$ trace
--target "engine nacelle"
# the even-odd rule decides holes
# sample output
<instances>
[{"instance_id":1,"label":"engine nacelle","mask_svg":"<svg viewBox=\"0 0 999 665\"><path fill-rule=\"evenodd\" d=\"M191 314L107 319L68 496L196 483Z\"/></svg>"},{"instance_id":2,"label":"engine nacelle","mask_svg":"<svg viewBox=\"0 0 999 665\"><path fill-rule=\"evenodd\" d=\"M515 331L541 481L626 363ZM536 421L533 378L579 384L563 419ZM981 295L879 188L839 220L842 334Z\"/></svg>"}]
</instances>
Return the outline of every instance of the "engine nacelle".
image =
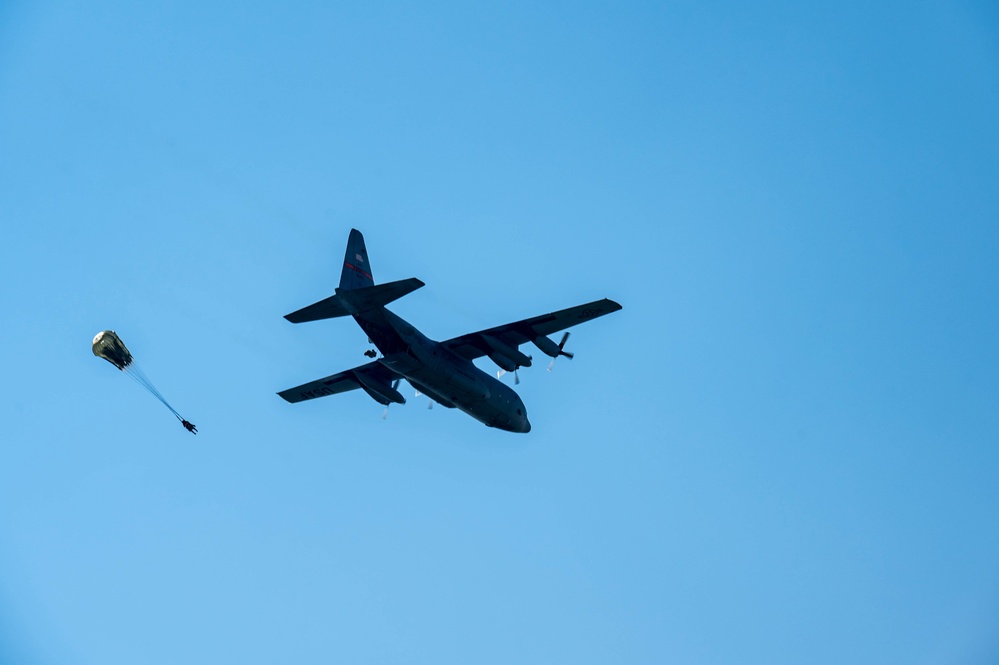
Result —
<instances>
[{"instance_id":1,"label":"engine nacelle","mask_svg":"<svg viewBox=\"0 0 999 665\"><path fill-rule=\"evenodd\" d=\"M516 370L518 366L515 362L504 355L494 351L488 354L488 356L494 363L505 371L512 372Z\"/></svg>"},{"instance_id":2,"label":"engine nacelle","mask_svg":"<svg viewBox=\"0 0 999 665\"><path fill-rule=\"evenodd\" d=\"M362 388L374 399L380 403L387 404L391 402L405 404L405 399L397 390L386 384L367 376L362 372L355 372L354 377L360 383Z\"/></svg>"},{"instance_id":3,"label":"engine nacelle","mask_svg":"<svg viewBox=\"0 0 999 665\"><path fill-rule=\"evenodd\" d=\"M531 358L521 352L516 348L495 337L488 335L480 335L493 352L487 354L495 363L503 369L509 371L515 371L519 366L530 367L532 363Z\"/></svg>"},{"instance_id":4,"label":"engine nacelle","mask_svg":"<svg viewBox=\"0 0 999 665\"><path fill-rule=\"evenodd\" d=\"M536 347L548 356L555 358L560 354L560 350L559 346L550 340L547 336L542 335L533 339L532 341Z\"/></svg>"}]
</instances>

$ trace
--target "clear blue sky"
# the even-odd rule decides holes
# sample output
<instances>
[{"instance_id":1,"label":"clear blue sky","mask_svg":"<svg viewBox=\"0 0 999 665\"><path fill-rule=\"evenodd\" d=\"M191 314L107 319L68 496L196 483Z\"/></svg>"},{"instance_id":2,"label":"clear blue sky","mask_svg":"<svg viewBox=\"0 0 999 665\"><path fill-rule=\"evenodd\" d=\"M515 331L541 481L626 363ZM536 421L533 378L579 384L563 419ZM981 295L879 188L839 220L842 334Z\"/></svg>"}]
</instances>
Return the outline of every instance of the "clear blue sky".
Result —
<instances>
[{"instance_id":1,"label":"clear blue sky","mask_svg":"<svg viewBox=\"0 0 999 665\"><path fill-rule=\"evenodd\" d=\"M32 665L226 663L586 663L982 665L999 661L999 16L993 2L364 3L28 2L0 3L0 341L5 349L0 394L0 662ZM291 326L281 316L332 293L350 227L364 231L376 281L419 277L428 284L392 309L438 339L608 296L625 310L574 330L574 361L524 370L519 387L535 429L525 436L502 433L414 397L381 421L382 407L359 392L289 406L274 392L364 362L365 336L349 319ZM116 328L167 399L202 430L193 438L159 403L89 351L95 332Z\"/></svg>"}]
</instances>

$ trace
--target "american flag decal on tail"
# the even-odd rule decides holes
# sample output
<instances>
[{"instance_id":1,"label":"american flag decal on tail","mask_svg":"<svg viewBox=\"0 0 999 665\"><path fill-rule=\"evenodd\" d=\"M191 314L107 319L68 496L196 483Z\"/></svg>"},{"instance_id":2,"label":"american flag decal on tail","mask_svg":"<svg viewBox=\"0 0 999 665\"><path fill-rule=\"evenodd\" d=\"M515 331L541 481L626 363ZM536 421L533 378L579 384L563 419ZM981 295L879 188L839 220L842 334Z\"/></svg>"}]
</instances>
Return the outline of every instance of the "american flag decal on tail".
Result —
<instances>
[{"instance_id":1,"label":"american flag decal on tail","mask_svg":"<svg viewBox=\"0 0 999 665\"><path fill-rule=\"evenodd\" d=\"M352 229L348 239L348 245L344 260L339 288L346 290L351 290L373 286L374 282L363 237L359 231Z\"/></svg>"}]
</instances>

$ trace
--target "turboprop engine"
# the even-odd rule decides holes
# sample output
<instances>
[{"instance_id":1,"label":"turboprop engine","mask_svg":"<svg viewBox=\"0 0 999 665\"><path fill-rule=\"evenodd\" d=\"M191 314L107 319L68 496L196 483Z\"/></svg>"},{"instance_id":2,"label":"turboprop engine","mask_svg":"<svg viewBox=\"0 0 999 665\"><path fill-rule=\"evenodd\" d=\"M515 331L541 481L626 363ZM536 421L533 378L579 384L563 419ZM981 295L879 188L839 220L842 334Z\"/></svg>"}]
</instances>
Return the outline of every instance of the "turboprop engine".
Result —
<instances>
[{"instance_id":1,"label":"turboprop engine","mask_svg":"<svg viewBox=\"0 0 999 665\"><path fill-rule=\"evenodd\" d=\"M526 367L530 367L532 363L532 358L524 354L514 347L493 336L482 334L482 338L491 350L488 356L494 362L505 371L514 371L522 366Z\"/></svg>"}]
</instances>

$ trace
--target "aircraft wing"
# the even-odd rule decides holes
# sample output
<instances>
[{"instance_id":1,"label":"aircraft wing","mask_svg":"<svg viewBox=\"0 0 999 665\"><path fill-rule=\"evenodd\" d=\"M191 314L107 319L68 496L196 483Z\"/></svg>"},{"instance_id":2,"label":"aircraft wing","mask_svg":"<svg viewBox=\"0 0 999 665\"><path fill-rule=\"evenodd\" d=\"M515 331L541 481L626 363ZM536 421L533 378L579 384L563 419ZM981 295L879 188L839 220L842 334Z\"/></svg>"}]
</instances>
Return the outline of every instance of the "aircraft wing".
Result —
<instances>
[{"instance_id":1,"label":"aircraft wing","mask_svg":"<svg viewBox=\"0 0 999 665\"><path fill-rule=\"evenodd\" d=\"M464 335L444 341L443 345L462 357L471 360L487 355L495 350L495 340L514 348L520 345L563 330L576 325L622 309L621 305L608 298L597 301L476 332Z\"/></svg>"},{"instance_id":2,"label":"aircraft wing","mask_svg":"<svg viewBox=\"0 0 999 665\"><path fill-rule=\"evenodd\" d=\"M405 401L391 384L401 377L377 360L364 365L282 391L277 394L290 403L295 403L325 396L337 394L360 388L364 390L374 399L383 404L394 402L400 403Z\"/></svg>"}]
</instances>

